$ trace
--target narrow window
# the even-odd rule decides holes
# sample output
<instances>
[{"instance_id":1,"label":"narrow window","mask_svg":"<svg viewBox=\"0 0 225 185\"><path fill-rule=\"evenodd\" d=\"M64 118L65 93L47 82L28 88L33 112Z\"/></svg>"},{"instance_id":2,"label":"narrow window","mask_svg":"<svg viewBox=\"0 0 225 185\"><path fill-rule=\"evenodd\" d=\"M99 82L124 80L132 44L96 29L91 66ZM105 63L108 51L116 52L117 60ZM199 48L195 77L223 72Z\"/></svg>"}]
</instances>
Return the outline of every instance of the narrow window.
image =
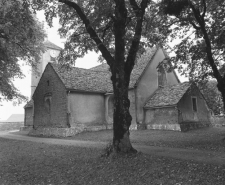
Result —
<instances>
[{"instance_id":1,"label":"narrow window","mask_svg":"<svg viewBox=\"0 0 225 185\"><path fill-rule=\"evenodd\" d=\"M48 113L50 113L51 104L50 99L47 99L45 102L45 106Z\"/></svg>"},{"instance_id":2,"label":"narrow window","mask_svg":"<svg viewBox=\"0 0 225 185\"><path fill-rule=\"evenodd\" d=\"M192 107L194 112L197 112L197 98L196 97L192 97Z\"/></svg>"},{"instance_id":3,"label":"narrow window","mask_svg":"<svg viewBox=\"0 0 225 185\"><path fill-rule=\"evenodd\" d=\"M47 84L49 87L50 83L49 80L47 80Z\"/></svg>"},{"instance_id":4,"label":"narrow window","mask_svg":"<svg viewBox=\"0 0 225 185\"><path fill-rule=\"evenodd\" d=\"M46 112L50 114L51 108L51 96L45 96L44 100L44 104Z\"/></svg>"},{"instance_id":5,"label":"narrow window","mask_svg":"<svg viewBox=\"0 0 225 185\"><path fill-rule=\"evenodd\" d=\"M167 82L165 68L164 70L163 66L160 66L158 69L158 87L164 87L165 86Z\"/></svg>"}]
</instances>

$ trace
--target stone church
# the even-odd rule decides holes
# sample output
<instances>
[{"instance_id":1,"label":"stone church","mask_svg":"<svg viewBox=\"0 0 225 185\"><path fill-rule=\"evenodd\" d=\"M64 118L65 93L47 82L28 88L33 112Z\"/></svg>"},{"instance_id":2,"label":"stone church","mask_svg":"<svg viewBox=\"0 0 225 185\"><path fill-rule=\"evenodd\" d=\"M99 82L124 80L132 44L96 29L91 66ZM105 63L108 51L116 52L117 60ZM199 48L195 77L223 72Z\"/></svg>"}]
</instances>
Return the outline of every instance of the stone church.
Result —
<instances>
[{"instance_id":1,"label":"stone church","mask_svg":"<svg viewBox=\"0 0 225 185\"><path fill-rule=\"evenodd\" d=\"M110 78L111 76L108 65L104 64L88 69L84 69L75 67L68 69L58 65L55 61L55 57L59 54L61 48L48 41L46 44L47 50L44 54L38 68L41 73L39 77L35 72L32 76L32 100L28 102L25 107L25 127L30 127L30 135L42 135L69 136L74 135L83 131L92 130L111 129L113 120L113 90ZM184 131L195 128L207 126L210 124L210 113L206 101L196 85L188 82L180 83L180 82L174 70L167 70L165 66L169 66L169 58L162 47L154 47L146 51L137 61L132 72L129 87L130 111L132 119L131 129L162 129L169 130Z\"/></svg>"}]
</instances>

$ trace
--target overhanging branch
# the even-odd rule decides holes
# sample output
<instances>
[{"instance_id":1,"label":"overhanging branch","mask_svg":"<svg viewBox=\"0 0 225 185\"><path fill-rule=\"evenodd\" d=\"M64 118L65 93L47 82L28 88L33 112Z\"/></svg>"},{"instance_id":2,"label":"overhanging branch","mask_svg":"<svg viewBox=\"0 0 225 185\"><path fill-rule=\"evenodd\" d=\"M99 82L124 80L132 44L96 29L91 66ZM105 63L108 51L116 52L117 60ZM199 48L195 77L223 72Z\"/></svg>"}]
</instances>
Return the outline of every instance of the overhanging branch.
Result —
<instances>
[{"instance_id":1,"label":"overhanging branch","mask_svg":"<svg viewBox=\"0 0 225 185\"><path fill-rule=\"evenodd\" d=\"M202 18L204 18L206 13L206 4L205 0L202 0L203 4L203 9Z\"/></svg>"},{"instance_id":2,"label":"overhanging branch","mask_svg":"<svg viewBox=\"0 0 225 185\"><path fill-rule=\"evenodd\" d=\"M74 9L78 15L85 25L86 29L89 34L91 39L95 42L98 48L102 54L102 55L110 66L113 64L114 60L110 53L105 46L98 36L97 34L91 25L89 20L80 7L77 3L69 1L70 0L59 0L59 2L63 3Z\"/></svg>"},{"instance_id":3,"label":"overhanging branch","mask_svg":"<svg viewBox=\"0 0 225 185\"><path fill-rule=\"evenodd\" d=\"M140 8L135 0L129 0L131 7L132 7L134 12L135 12L136 16L138 16L140 9Z\"/></svg>"},{"instance_id":4,"label":"overhanging branch","mask_svg":"<svg viewBox=\"0 0 225 185\"><path fill-rule=\"evenodd\" d=\"M194 23L194 22L190 20L191 21L189 21L192 26L197 30L200 30L202 28L198 26Z\"/></svg>"},{"instance_id":5,"label":"overhanging branch","mask_svg":"<svg viewBox=\"0 0 225 185\"><path fill-rule=\"evenodd\" d=\"M135 29L135 34L134 34L130 49L127 57L125 69L127 70L128 74L130 74L133 68L135 59L136 59L136 55L138 50L141 37L142 31L142 25L145 12L145 10L147 6L149 1L147 0L142 0L141 4L141 8L138 14L136 14L137 16L137 21ZM131 0L130 0L130 2L134 2Z\"/></svg>"},{"instance_id":6,"label":"overhanging branch","mask_svg":"<svg viewBox=\"0 0 225 185\"><path fill-rule=\"evenodd\" d=\"M201 30L202 31L206 46L206 50L207 56L209 63L209 64L211 67L213 71L214 77L217 79L218 83L222 81L222 76L221 76L217 67L213 58L212 49L211 43L205 26L205 22L204 17L201 16L199 10L196 9L193 4L189 1L189 4L192 10L196 20L200 26Z\"/></svg>"}]
</instances>

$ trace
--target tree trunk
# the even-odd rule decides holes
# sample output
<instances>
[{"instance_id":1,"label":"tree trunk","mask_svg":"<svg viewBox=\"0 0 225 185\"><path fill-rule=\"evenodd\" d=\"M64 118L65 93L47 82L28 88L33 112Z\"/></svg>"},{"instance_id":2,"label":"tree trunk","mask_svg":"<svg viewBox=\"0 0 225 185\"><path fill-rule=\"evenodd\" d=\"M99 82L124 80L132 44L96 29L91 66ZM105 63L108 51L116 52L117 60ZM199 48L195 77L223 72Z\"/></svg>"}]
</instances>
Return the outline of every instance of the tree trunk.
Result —
<instances>
[{"instance_id":1,"label":"tree trunk","mask_svg":"<svg viewBox=\"0 0 225 185\"><path fill-rule=\"evenodd\" d=\"M223 104L223 112L225 116L225 76L224 76L221 81L218 81L217 79L218 84L217 85L219 91L221 92Z\"/></svg>"},{"instance_id":2,"label":"tree trunk","mask_svg":"<svg viewBox=\"0 0 225 185\"><path fill-rule=\"evenodd\" d=\"M113 140L113 151L117 153L119 152L122 153L135 153L136 151L132 146L131 144L129 134L130 136L129 128L131 124L132 118L129 112L130 102L129 98L128 97L128 87L124 87L124 81L123 84L119 89L118 86L114 89L114 106L113 125L113 133L114 131Z\"/></svg>"},{"instance_id":3,"label":"tree trunk","mask_svg":"<svg viewBox=\"0 0 225 185\"><path fill-rule=\"evenodd\" d=\"M133 68L136 55L140 41L142 29L142 23L146 8L150 0L143 0L138 3L136 1L132 0L129 1L132 8L133 9L137 19L136 27L135 28L135 32L128 56L127 55L127 60L125 63L126 48L125 46L126 42L125 42L127 27L128 19L128 10L126 7L126 0L114 0L115 4L114 15L109 16L113 19L113 30L115 37L115 52L113 57L99 37L92 26L89 20L81 8L77 3L66 0L59 0L59 2L66 4L74 9L81 19L85 25L86 29L89 34L91 39L95 42L102 55L107 62L110 67L112 74L111 80L112 79L114 95L114 102L113 131L114 131L113 142L112 148L114 152L129 153L136 152L136 150L132 147L129 136L130 135L129 128L130 127L132 118L129 112L130 102L128 98L128 92L130 77L131 72Z\"/></svg>"},{"instance_id":4,"label":"tree trunk","mask_svg":"<svg viewBox=\"0 0 225 185\"><path fill-rule=\"evenodd\" d=\"M114 30L115 38L115 60L114 64L110 66L112 73L112 79L114 95L114 105L113 126L113 130L114 134L113 139L113 152L130 153L135 151L132 146L130 141L129 134L130 136L129 127L130 127L132 118L129 112L130 102L128 98L128 90L131 70L125 71L125 41L124 39L126 32L127 11L124 0L118 0L114 3L116 3L115 10Z\"/></svg>"}]
</instances>

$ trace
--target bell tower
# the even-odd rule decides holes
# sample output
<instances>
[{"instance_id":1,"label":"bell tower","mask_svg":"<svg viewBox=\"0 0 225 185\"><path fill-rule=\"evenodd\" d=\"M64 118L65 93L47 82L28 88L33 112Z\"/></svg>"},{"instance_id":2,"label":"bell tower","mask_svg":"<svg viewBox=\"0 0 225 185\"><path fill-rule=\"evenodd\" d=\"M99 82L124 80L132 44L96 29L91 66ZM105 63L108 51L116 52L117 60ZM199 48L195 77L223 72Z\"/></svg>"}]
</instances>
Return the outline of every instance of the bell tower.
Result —
<instances>
[{"instance_id":1,"label":"bell tower","mask_svg":"<svg viewBox=\"0 0 225 185\"><path fill-rule=\"evenodd\" d=\"M42 74L46 66L49 62L54 63L52 62L56 62L56 58L57 58L60 52L60 50L63 50L60 47L47 40L44 44L46 48L46 51L43 53L42 54L41 58L38 64L37 63L36 71L33 67L32 69L31 78L31 97L32 97L35 90L38 84Z\"/></svg>"}]
</instances>

